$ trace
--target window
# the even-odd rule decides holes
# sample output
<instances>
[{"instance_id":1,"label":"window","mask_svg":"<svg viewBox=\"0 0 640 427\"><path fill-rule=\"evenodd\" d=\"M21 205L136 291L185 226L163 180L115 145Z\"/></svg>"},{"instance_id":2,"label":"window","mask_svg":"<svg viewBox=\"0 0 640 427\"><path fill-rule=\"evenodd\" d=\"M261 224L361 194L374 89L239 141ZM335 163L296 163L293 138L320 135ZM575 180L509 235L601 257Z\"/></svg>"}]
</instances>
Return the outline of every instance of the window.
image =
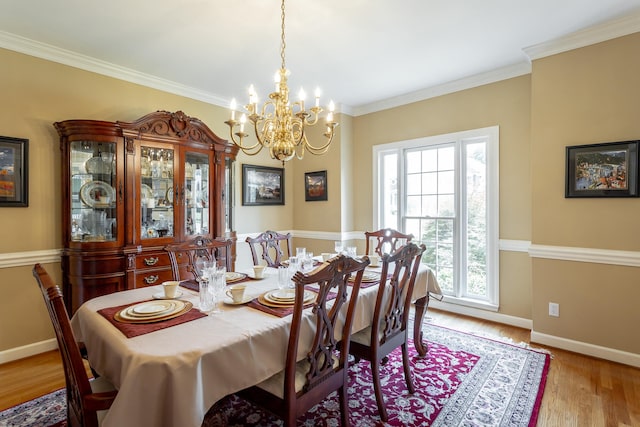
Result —
<instances>
[{"instance_id":1,"label":"window","mask_svg":"<svg viewBox=\"0 0 640 427\"><path fill-rule=\"evenodd\" d=\"M484 308L498 309L498 161L499 135L498 126L376 146L374 150L374 219L377 228L391 227L415 235L415 240L425 244L427 249L422 259L436 274L447 301Z\"/></svg>"}]
</instances>

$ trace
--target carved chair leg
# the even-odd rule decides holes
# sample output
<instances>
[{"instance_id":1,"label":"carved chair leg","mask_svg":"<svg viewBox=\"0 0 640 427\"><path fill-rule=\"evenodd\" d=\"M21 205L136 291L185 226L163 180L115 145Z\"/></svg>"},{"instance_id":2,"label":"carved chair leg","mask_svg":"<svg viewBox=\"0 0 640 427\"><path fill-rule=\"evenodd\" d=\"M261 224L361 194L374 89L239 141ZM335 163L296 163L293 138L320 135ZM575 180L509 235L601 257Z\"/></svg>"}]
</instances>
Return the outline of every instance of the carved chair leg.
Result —
<instances>
[{"instance_id":1,"label":"carved chair leg","mask_svg":"<svg viewBox=\"0 0 640 427\"><path fill-rule=\"evenodd\" d=\"M382 394L380 378L380 365L376 357L372 359L371 364L372 375L374 386L374 390L376 398L379 413L381 420L385 422L389 419L386 411L385 404Z\"/></svg>"},{"instance_id":2,"label":"carved chair leg","mask_svg":"<svg viewBox=\"0 0 640 427\"><path fill-rule=\"evenodd\" d=\"M403 364L405 379L409 393L413 394L415 392L415 388L412 380L408 350L408 346L406 343L401 345L402 349Z\"/></svg>"},{"instance_id":3,"label":"carved chair leg","mask_svg":"<svg viewBox=\"0 0 640 427\"><path fill-rule=\"evenodd\" d=\"M429 299L429 295L427 292L427 295L416 300L415 303L414 335L414 345L419 356L422 358L426 357L428 350L427 344L423 340L423 334L422 327L425 314L428 307Z\"/></svg>"}]
</instances>

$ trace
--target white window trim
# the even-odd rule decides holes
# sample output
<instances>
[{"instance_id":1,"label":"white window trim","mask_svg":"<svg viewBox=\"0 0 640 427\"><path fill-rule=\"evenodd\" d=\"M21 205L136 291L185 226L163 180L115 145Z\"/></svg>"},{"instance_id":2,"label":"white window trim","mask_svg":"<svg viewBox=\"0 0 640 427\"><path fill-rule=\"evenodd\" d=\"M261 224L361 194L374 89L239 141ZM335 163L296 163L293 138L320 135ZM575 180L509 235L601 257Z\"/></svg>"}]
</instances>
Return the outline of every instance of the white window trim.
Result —
<instances>
[{"instance_id":1,"label":"white window trim","mask_svg":"<svg viewBox=\"0 0 640 427\"><path fill-rule=\"evenodd\" d=\"M452 303L495 311L499 308L499 170L499 126L492 126L483 128L389 143L373 146L372 166L373 176L373 220L374 228L379 229L380 225L379 186L381 180L379 159L382 152L396 152L400 153L405 149L445 143L455 141L476 139L480 137L487 137L487 188L488 192L487 203L487 227L492 233L487 242L487 293L488 301L474 300L446 295L443 300ZM402 162L402 156L398 155L398 162ZM400 180L399 185L404 186L404 180ZM405 188L401 188L402 194Z\"/></svg>"}]
</instances>

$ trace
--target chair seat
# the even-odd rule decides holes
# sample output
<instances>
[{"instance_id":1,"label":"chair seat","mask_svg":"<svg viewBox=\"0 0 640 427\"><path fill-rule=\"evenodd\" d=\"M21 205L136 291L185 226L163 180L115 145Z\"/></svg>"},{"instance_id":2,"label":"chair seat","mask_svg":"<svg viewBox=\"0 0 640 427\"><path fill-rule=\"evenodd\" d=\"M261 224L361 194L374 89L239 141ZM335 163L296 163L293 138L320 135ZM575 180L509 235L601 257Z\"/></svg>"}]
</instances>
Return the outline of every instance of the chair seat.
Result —
<instances>
[{"instance_id":1,"label":"chair seat","mask_svg":"<svg viewBox=\"0 0 640 427\"><path fill-rule=\"evenodd\" d=\"M284 369L256 386L282 399L284 396ZM310 366L309 362L305 360L296 363L295 384L295 390L297 394L300 390L301 391L306 382L306 376L309 370ZM334 354L333 359L333 368L337 367L339 362L338 358Z\"/></svg>"}]
</instances>

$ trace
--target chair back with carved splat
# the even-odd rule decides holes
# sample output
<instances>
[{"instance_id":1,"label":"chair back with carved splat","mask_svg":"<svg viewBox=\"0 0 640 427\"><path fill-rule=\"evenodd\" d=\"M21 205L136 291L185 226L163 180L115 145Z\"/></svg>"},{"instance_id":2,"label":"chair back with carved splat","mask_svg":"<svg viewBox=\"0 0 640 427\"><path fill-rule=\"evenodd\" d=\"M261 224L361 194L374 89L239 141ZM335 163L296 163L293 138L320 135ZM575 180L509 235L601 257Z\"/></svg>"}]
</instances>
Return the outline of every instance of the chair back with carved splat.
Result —
<instances>
[{"instance_id":1,"label":"chair back with carved splat","mask_svg":"<svg viewBox=\"0 0 640 427\"><path fill-rule=\"evenodd\" d=\"M283 247L286 246L287 256L291 256L292 237L290 233L284 234L269 230L260 234L254 238L247 237L245 241L249 244L253 260L254 265L259 265L262 258L268 267L279 267L285 258Z\"/></svg>"},{"instance_id":2,"label":"chair back with carved splat","mask_svg":"<svg viewBox=\"0 0 640 427\"><path fill-rule=\"evenodd\" d=\"M408 350L408 320L410 312L412 295L422 255L426 248L424 244L418 246L413 243L408 243L390 255L386 254L382 256L382 268L372 325L352 336L350 350L357 360L361 358L370 361L376 398L380 416L383 421L387 421L388 417L384 403L380 380L380 362L390 353L398 347L402 347L403 365L406 384L410 393L415 392L411 377Z\"/></svg>"},{"instance_id":3,"label":"chair back with carved splat","mask_svg":"<svg viewBox=\"0 0 640 427\"><path fill-rule=\"evenodd\" d=\"M207 261L215 261L218 266L225 266L228 272L232 270L232 251L233 239L218 238L214 239L203 236L197 236L192 239L181 243L171 244L164 248L168 254L170 259L172 272L174 280L199 280L199 274L195 264L199 259L203 259Z\"/></svg>"},{"instance_id":4,"label":"chair back with carved splat","mask_svg":"<svg viewBox=\"0 0 640 427\"><path fill-rule=\"evenodd\" d=\"M348 383L348 356L352 322L363 273L369 262L368 256L359 260L342 255L338 255L307 274L298 271L292 279L295 285L295 302L286 356L285 369L265 381L238 394L262 406L283 418L285 427L292 427L296 425L296 419L333 392L338 391L341 410L342 426L349 426L346 387ZM317 286L318 297L311 305L312 321L303 320L304 300L305 289L310 285ZM305 349L306 357L298 362L300 335L303 333L313 333L312 345L310 349ZM313 331L304 330L311 324L315 325Z\"/></svg>"},{"instance_id":5,"label":"chair back with carved splat","mask_svg":"<svg viewBox=\"0 0 640 427\"><path fill-rule=\"evenodd\" d=\"M386 228L370 232L365 232L366 243L365 254L370 255L376 254L380 256L393 253L399 248L412 240L414 236L411 234L406 234L390 228Z\"/></svg>"}]
</instances>

